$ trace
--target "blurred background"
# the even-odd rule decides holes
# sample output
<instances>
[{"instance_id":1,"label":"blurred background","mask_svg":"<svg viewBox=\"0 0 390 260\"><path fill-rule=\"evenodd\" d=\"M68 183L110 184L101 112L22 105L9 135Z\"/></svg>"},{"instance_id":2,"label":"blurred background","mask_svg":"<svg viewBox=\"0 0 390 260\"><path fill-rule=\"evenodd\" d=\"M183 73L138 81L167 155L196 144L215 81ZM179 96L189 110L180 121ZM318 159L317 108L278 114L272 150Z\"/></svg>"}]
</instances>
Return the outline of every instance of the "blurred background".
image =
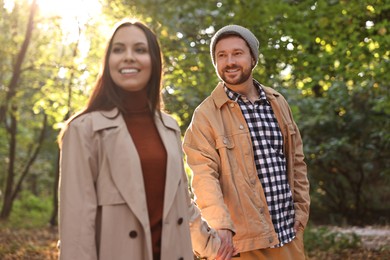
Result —
<instances>
[{"instance_id":1,"label":"blurred background","mask_svg":"<svg viewBox=\"0 0 390 260\"><path fill-rule=\"evenodd\" d=\"M221 27L228 24L239 24L251 30L260 41L260 59L253 76L263 84L274 88L285 96L292 108L294 117L301 131L311 187L311 213L309 225L305 232L305 244L308 259L390 259L390 40L390 0L384 0L248 0L192 1L170 0L66 0L0 0L0 259L56 259L57 221L58 150L56 138L64 121L84 106L99 71L106 43L114 24L125 17L135 17L149 25L156 33L161 44L164 58L164 82L162 91L165 102L165 109L177 119L184 133L196 106L208 95L218 82L209 54L210 37Z\"/></svg>"}]
</instances>

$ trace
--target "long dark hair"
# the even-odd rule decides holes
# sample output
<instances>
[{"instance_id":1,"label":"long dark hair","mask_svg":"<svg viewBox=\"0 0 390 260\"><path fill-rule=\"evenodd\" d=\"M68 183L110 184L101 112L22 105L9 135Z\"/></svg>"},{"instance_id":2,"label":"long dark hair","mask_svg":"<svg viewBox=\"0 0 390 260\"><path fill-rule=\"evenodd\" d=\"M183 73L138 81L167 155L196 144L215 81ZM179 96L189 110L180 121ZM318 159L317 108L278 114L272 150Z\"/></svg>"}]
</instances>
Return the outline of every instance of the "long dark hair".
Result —
<instances>
[{"instance_id":1,"label":"long dark hair","mask_svg":"<svg viewBox=\"0 0 390 260\"><path fill-rule=\"evenodd\" d=\"M143 23L137 20L124 19L115 26L112 34L107 44L102 64L102 69L98 76L86 106L83 110L73 116L67 121L67 125L74 119L89 112L100 110L110 110L116 107L123 113L125 112L123 99L123 90L114 83L110 74L109 65L109 60L111 53L113 39L117 31L121 28L131 26L135 26L141 29L145 33L152 62L152 67L151 76L146 87L149 104L153 115L157 112L161 118L161 111L163 107L163 102L161 96L162 74L162 56L160 46L154 32L147 26ZM60 144L66 126L58 137Z\"/></svg>"}]
</instances>

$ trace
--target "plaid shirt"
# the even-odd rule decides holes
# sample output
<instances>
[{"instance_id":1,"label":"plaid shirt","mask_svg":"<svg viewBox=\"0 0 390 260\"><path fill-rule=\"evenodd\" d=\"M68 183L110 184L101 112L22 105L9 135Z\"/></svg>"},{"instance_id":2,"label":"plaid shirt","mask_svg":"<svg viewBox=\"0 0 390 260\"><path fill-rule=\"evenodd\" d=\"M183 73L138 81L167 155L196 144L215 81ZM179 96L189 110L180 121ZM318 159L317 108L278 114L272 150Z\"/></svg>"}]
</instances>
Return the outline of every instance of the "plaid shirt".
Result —
<instances>
[{"instance_id":1,"label":"plaid shirt","mask_svg":"<svg viewBox=\"0 0 390 260\"><path fill-rule=\"evenodd\" d=\"M267 203L274 227L279 239L280 243L273 247L280 247L294 239L295 233L293 229L295 212L293 202L291 190L288 183L286 167L286 160L283 151L283 137L274 114L271 106L267 99L264 91L258 82L254 80L254 84L258 89L259 95L259 99L252 104L246 97L235 92L224 86L225 91L230 99L236 101L239 105L247 123L251 136L254 154L254 158L258 175L265 193Z\"/></svg>"}]
</instances>

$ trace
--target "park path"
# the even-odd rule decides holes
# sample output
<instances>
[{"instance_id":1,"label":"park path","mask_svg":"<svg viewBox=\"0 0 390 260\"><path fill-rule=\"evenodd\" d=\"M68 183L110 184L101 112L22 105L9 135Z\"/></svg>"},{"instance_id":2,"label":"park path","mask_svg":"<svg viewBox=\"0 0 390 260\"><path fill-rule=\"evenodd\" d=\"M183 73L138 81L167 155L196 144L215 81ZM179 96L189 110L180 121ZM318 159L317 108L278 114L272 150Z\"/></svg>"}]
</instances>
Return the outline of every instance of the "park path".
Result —
<instances>
[{"instance_id":1,"label":"park path","mask_svg":"<svg viewBox=\"0 0 390 260\"><path fill-rule=\"evenodd\" d=\"M372 250L378 249L384 247L390 248L390 226L383 226L377 227L373 226L359 227L352 226L354 227L332 227L331 230L334 231L346 234L350 234L354 233L360 237L362 242L362 246L367 249Z\"/></svg>"}]
</instances>

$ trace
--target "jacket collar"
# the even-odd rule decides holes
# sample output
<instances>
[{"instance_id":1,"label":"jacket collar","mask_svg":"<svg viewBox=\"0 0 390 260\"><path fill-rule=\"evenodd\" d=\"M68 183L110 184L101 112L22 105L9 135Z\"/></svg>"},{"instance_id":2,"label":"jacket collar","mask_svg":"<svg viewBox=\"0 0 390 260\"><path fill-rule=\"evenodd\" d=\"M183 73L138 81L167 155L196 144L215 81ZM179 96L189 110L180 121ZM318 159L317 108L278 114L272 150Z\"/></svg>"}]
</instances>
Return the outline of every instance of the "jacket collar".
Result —
<instances>
[{"instance_id":1,"label":"jacket collar","mask_svg":"<svg viewBox=\"0 0 390 260\"><path fill-rule=\"evenodd\" d=\"M235 102L228 98L224 89L224 84L223 82L219 82L215 89L212 91L211 96L213 99L217 107L220 108L226 103L230 101L231 102ZM268 100L272 100L279 96L280 94L272 88L264 86L260 84L259 84L263 89L265 93Z\"/></svg>"},{"instance_id":2,"label":"jacket collar","mask_svg":"<svg viewBox=\"0 0 390 260\"><path fill-rule=\"evenodd\" d=\"M113 109L106 111L96 111L92 113L92 117L93 131L100 131L100 130L114 127L118 127L122 122L122 120L120 116L120 112L118 108L113 108ZM180 131L179 127L178 126L175 121L170 118L165 114L161 112L161 120L159 120L160 118L159 114L156 111L155 118L155 122L157 123L162 122L162 123L165 127L176 131Z\"/></svg>"},{"instance_id":3,"label":"jacket collar","mask_svg":"<svg viewBox=\"0 0 390 260\"><path fill-rule=\"evenodd\" d=\"M108 111L96 111L91 113L92 119L92 125L93 131L99 131L103 129L109 128L116 127L120 125L120 120L118 120L119 110L116 108L113 109Z\"/></svg>"}]
</instances>

